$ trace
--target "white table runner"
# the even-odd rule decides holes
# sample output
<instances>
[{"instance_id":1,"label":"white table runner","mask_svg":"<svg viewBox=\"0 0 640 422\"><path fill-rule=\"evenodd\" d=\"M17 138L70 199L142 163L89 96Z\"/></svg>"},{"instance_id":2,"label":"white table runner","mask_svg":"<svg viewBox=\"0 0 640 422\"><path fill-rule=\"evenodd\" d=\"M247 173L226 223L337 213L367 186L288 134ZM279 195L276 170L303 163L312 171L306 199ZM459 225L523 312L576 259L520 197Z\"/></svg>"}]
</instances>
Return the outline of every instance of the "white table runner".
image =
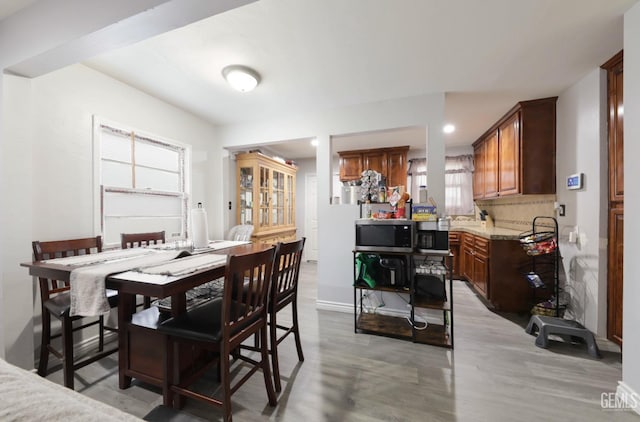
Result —
<instances>
[{"instance_id":1,"label":"white table runner","mask_svg":"<svg viewBox=\"0 0 640 422\"><path fill-rule=\"evenodd\" d=\"M182 251L150 251L152 253L138 254L125 259L121 256L112 260L103 260L93 265L87 265L73 269L70 274L70 296L71 302L70 315L75 316L98 316L110 312L110 307L106 296L105 279L112 274L122 272L135 268L150 266L175 259Z\"/></svg>"},{"instance_id":2,"label":"white table runner","mask_svg":"<svg viewBox=\"0 0 640 422\"><path fill-rule=\"evenodd\" d=\"M227 255L211 254L202 255L190 256L157 265L138 268L137 271L148 274L178 276L189 274L204 269L209 269L226 265Z\"/></svg>"},{"instance_id":3,"label":"white table runner","mask_svg":"<svg viewBox=\"0 0 640 422\"><path fill-rule=\"evenodd\" d=\"M57 264L69 266L77 266L90 265L98 263L113 261L121 259L127 259L133 257L153 254L157 252L156 250L141 248L134 248L130 249L122 249L106 251L98 253L81 255L43 260L44 263Z\"/></svg>"}]
</instances>

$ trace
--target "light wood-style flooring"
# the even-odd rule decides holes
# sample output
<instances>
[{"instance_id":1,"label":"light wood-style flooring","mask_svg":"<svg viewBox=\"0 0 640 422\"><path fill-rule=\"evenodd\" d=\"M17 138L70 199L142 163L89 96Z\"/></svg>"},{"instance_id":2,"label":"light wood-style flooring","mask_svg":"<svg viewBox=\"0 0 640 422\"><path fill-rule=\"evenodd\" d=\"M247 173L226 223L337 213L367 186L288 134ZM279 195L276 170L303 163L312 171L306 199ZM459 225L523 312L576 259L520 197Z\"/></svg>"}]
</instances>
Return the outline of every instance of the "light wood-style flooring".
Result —
<instances>
[{"instance_id":1,"label":"light wood-style flooring","mask_svg":"<svg viewBox=\"0 0 640 422\"><path fill-rule=\"evenodd\" d=\"M590 358L584 345L570 345L558 342L545 350L534 346L534 338L524 332L525 317L504 317L488 311L464 282L454 281L455 325L455 350L451 350L373 335L353 333L353 314L316 310L316 264L304 263L301 271L299 300L305 362L298 363L293 337L285 340L279 348L283 387L277 407L268 407L262 376L256 373L233 397L233 416L235 421L474 421L639 421L638 415L629 411L602 410L601 394L614 392L621 377L621 355L616 347L602 339L598 341L604 357L600 361ZM118 389L117 354L77 371L75 390L140 417L162 402L160 390L136 381L127 391ZM186 412L211 420L221 420L221 411L187 400ZM62 384L61 370L49 375L49 379ZM289 311L281 312L283 320L289 320ZM215 374L211 374L211 388L215 390Z\"/></svg>"}]
</instances>

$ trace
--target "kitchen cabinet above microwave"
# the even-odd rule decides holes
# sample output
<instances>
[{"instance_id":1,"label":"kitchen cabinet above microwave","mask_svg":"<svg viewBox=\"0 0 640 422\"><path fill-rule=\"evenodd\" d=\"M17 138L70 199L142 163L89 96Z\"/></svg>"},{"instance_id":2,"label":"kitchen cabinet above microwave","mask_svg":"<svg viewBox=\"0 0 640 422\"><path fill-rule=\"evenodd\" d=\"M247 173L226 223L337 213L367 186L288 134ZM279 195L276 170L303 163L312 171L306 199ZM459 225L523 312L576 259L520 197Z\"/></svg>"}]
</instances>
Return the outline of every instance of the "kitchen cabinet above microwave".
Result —
<instances>
[{"instance_id":1,"label":"kitchen cabinet above microwave","mask_svg":"<svg viewBox=\"0 0 640 422\"><path fill-rule=\"evenodd\" d=\"M409 146L347 151L338 152L340 159L340 181L344 182L360 180L363 171L369 169L377 171L387 178L387 186L396 186L400 185L405 186L407 178L407 154Z\"/></svg>"},{"instance_id":2,"label":"kitchen cabinet above microwave","mask_svg":"<svg viewBox=\"0 0 640 422\"><path fill-rule=\"evenodd\" d=\"M517 194L556 194L556 165L555 161L556 139L556 97L519 102L491 127L473 144L475 171L473 177L474 199L488 199Z\"/></svg>"}]
</instances>

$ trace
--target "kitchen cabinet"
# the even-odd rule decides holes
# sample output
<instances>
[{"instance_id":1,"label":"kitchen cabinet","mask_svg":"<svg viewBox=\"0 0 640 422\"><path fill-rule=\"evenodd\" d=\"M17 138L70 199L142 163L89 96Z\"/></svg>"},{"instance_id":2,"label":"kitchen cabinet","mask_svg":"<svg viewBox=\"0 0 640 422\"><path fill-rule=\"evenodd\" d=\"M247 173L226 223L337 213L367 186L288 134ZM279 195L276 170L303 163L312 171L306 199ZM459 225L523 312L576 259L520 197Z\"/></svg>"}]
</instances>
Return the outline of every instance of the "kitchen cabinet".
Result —
<instances>
[{"instance_id":1,"label":"kitchen cabinet","mask_svg":"<svg viewBox=\"0 0 640 422\"><path fill-rule=\"evenodd\" d=\"M556 190L555 180L556 110L556 97L519 102L473 144L476 169L474 173L474 199L486 199L517 194L555 194Z\"/></svg>"},{"instance_id":2,"label":"kitchen cabinet","mask_svg":"<svg viewBox=\"0 0 640 422\"><path fill-rule=\"evenodd\" d=\"M345 152L340 154L340 180L344 182L345 181L351 181L360 180L363 167L363 156L361 152Z\"/></svg>"},{"instance_id":3,"label":"kitchen cabinet","mask_svg":"<svg viewBox=\"0 0 640 422\"><path fill-rule=\"evenodd\" d=\"M474 146L474 162L473 185L473 194L474 200L483 199L485 195L485 176L486 170L485 165L487 144L484 141Z\"/></svg>"},{"instance_id":4,"label":"kitchen cabinet","mask_svg":"<svg viewBox=\"0 0 640 422\"><path fill-rule=\"evenodd\" d=\"M401 147L399 148L392 148L387 150L388 159L387 164L387 186L407 186L407 152L410 147Z\"/></svg>"},{"instance_id":5,"label":"kitchen cabinet","mask_svg":"<svg viewBox=\"0 0 640 422\"><path fill-rule=\"evenodd\" d=\"M338 152L340 159L340 179L342 182L360 180L362 171L369 169L377 171L387 178L387 186L406 186L407 174L407 154L409 146L375 149L348 151Z\"/></svg>"},{"instance_id":6,"label":"kitchen cabinet","mask_svg":"<svg viewBox=\"0 0 640 422\"><path fill-rule=\"evenodd\" d=\"M519 193L519 175L520 163L519 148L520 144L519 139L519 131L520 113L516 112L501 125L498 130L499 145L497 174L499 175L498 188L499 195L507 195Z\"/></svg>"},{"instance_id":7,"label":"kitchen cabinet","mask_svg":"<svg viewBox=\"0 0 640 422\"><path fill-rule=\"evenodd\" d=\"M388 177L388 155L386 150L373 150L363 155L363 166L362 170L371 169L377 171L382 174Z\"/></svg>"},{"instance_id":8,"label":"kitchen cabinet","mask_svg":"<svg viewBox=\"0 0 640 422\"><path fill-rule=\"evenodd\" d=\"M469 233L465 233L462 240L463 258L464 262L463 266L464 270L463 275L475 288L484 298L489 299L489 267L490 247L489 240Z\"/></svg>"},{"instance_id":9,"label":"kitchen cabinet","mask_svg":"<svg viewBox=\"0 0 640 422\"><path fill-rule=\"evenodd\" d=\"M295 240L296 236L295 215L295 186L297 169L293 166L285 164L259 153L248 153L236 155L237 169L237 224L251 224L255 227L252 236L252 241L266 244L271 244L283 241Z\"/></svg>"},{"instance_id":10,"label":"kitchen cabinet","mask_svg":"<svg viewBox=\"0 0 640 422\"><path fill-rule=\"evenodd\" d=\"M462 259L461 250L461 232L453 231L449 231L449 245L450 251L452 255L452 274L453 278L458 279L462 276L461 267L461 257Z\"/></svg>"},{"instance_id":11,"label":"kitchen cabinet","mask_svg":"<svg viewBox=\"0 0 640 422\"><path fill-rule=\"evenodd\" d=\"M460 248L460 278L466 280L477 294L484 299L486 304L495 310L509 312L527 312L531 309L532 301L532 293L525 278L523 270L530 263L530 258L522 248L518 239L500 237L494 240L489 236L460 231L461 242Z\"/></svg>"}]
</instances>

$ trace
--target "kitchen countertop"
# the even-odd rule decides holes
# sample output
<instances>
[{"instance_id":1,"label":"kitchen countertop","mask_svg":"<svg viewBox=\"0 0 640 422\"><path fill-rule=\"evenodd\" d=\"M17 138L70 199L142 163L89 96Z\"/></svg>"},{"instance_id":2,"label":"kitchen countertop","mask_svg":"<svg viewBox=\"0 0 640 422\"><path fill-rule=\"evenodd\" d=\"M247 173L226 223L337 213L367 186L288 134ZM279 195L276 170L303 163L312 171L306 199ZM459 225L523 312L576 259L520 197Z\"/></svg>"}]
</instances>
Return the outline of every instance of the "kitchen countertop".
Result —
<instances>
[{"instance_id":1,"label":"kitchen countertop","mask_svg":"<svg viewBox=\"0 0 640 422\"><path fill-rule=\"evenodd\" d=\"M484 228L478 225L452 225L449 231L460 231L469 233L492 240L519 240L519 237L522 232L517 230L502 228L498 227Z\"/></svg>"}]
</instances>

